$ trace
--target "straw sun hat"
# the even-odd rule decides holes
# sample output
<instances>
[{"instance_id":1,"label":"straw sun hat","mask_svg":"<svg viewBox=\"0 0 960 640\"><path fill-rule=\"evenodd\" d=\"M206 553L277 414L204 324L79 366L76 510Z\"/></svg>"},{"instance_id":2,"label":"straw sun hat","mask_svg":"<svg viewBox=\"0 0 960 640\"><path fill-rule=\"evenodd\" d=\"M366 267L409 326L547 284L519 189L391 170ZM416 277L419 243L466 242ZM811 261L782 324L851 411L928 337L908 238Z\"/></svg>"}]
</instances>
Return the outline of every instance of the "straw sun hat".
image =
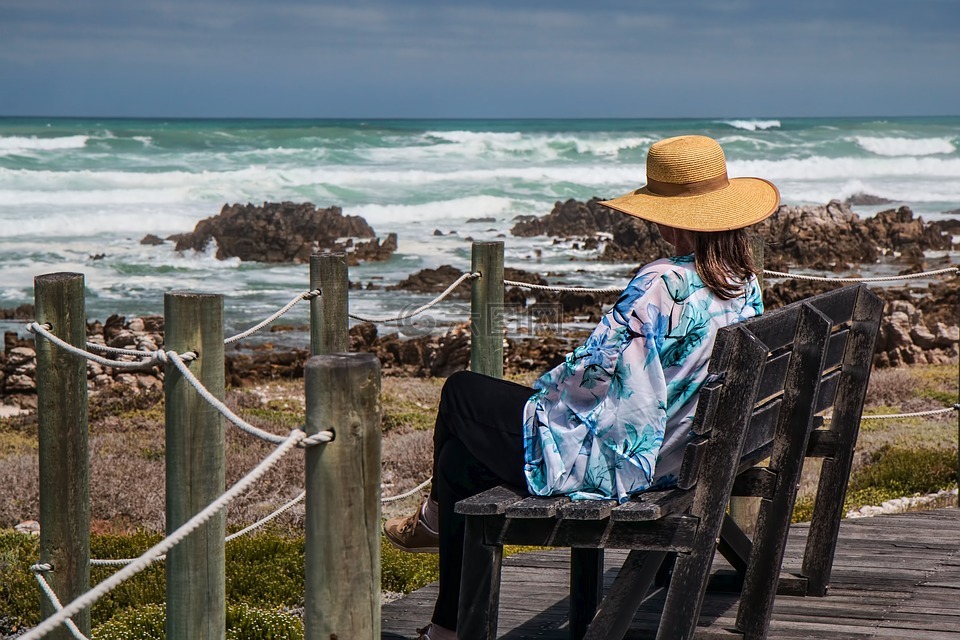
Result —
<instances>
[{"instance_id":1,"label":"straw sun hat","mask_svg":"<svg viewBox=\"0 0 960 640\"><path fill-rule=\"evenodd\" d=\"M655 142L649 149L646 167L647 183L644 187L617 198L601 202L605 206L649 221L692 231L721 231L742 228L761 221L769 216L778 208L779 192L773 184L763 179L746 177L728 179L724 154L719 144L710 137L691 135L669 138Z\"/></svg>"}]
</instances>

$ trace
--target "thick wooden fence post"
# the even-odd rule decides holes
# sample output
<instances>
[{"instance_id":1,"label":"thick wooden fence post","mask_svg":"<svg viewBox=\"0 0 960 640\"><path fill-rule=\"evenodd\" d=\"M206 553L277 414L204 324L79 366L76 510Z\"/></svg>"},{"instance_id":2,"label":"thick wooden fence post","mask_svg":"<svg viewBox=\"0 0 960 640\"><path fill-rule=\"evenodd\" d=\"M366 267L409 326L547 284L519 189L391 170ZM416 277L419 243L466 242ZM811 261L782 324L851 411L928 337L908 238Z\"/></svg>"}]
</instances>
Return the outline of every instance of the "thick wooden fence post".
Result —
<instances>
[{"instance_id":1,"label":"thick wooden fence post","mask_svg":"<svg viewBox=\"0 0 960 640\"><path fill-rule=\"evenodd\" d=\"M332 430L335 434L332 442L311 447L306 450L305 595L304 626L306 640L380 638L380 516L381 442L379 396L380 388L379 361L373 353L338 353L311 357L306 364L306 432L311 435L324 430Z\"/></svg>"},{"instance_id":2,"label":"thick wooden fence post","mask_svg":"<svg viewBox=\"0 0 960 640\"><path fill-rule=\"evenodd\" d=\"M89 590L90 518L88 451L88 418L86 360L65 351L41 337L36 337L39 440L40 562L52 565L53 570L45 576L62 602L69 602ZM84 348L86 339L84 291L84 275L76 273L54 273L39 276L34 279L36 322L51 325L51 332L73 346ZM88 608L72 619L83 634L89 635L91 627L90 612ZM49 638L67 640L73 637L69 629L62 625L50 633ZM41 614L47 617L57 612L45 596L41 596Z\"/></svg>"},{"instance_id":3,"label":"thick wooden fence post","mask_svg":"<svg viewBox=\"0 0 960 640\"><path fill-rule=\"evenodd\" d=\"M342 252L311 255L310 263L310 290L320 289L323 295L310 300L311 355L319 355L349 351L348 318L348 293L349 287L346 254Z\"/></svg>"},{"instance_id":4,"label":"thick wooden fence post","mask_svg":"<svg viewBox=\"0 0 960 640\"><path fill-rule=\"evenodd\" d=\"M504 366L503 362L504 262L504 242L474 242L472 246L472 272L480 272L480 277L472 280L471 311L471 371L499 378L503 377Z\"/></svg>"},{"instance_id":5,"label":"thick wooden fence post","mask_svg":"<svg viewBox=\"0 0 960 640\"><path fill-rule=\"evenodd\" d=\"M166 530L171 532L202 510L225 491L224 420L220 413L201 397L173 364L168 364L165 371L166 423ZM222 640L225 636L225 518L222 510L171 550L166 559L167 638L189 638L193 640ZM198 358L188 363L191 371L216 398L223 400L225 383L224 370L223 300L221 295L180 292L167 293L164 300L165 348L181 354L191 351L198 353Z\"/></svg>"}]
</instances>

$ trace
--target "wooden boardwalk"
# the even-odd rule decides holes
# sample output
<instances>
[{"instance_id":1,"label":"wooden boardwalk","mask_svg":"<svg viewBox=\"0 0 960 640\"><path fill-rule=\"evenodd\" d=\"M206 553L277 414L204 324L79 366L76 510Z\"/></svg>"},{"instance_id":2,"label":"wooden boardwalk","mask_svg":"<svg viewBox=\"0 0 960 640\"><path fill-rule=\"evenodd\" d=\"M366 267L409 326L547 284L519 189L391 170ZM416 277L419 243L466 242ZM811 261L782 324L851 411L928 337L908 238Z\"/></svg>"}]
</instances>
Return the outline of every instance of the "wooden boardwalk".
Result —
<instances>
[{"instance_id":1,"label":"wooden boardwalk","mask_svg":"<svg viewBox=\"0 0 960 640\"><path fill-rule=\"evenodd\" d=\"M940 640L960 640L960 509L950 508L931 511L843 520L829 594L826 598L777 596L769 638L863 639L868 638ZM568 549L515 555L504 562L499 635L505 639L567 640L568 632L566 625L568 580L567 567ZM383 607L382 639L396 640L416 637L415 628L430 621L437 586L430 585ZM736 615L736 596L729 594L707 593L696 637L736 639L730 632ZM663 591L654 592L636 616L627 639L654 638ZM793 526L783 570L798 573L807 525ZM606 586L612 582L624 553L607 551Z\"/></svg>"}]
</instances>

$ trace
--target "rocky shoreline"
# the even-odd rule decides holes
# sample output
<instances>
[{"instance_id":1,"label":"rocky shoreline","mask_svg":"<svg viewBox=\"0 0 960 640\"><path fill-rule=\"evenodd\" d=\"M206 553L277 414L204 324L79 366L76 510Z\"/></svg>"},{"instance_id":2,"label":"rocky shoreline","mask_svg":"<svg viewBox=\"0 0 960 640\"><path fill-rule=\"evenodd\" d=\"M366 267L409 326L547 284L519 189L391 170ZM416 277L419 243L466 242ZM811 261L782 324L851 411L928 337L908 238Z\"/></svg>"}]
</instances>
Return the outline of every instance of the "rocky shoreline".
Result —
<instances>
[{"instance_id":1,"label":"rocky shoreline","mask_svg":"<svg viewBox=\"0 0 960 640\"><path fill-rule=\"evenodd\" d=\"M905 274L951 264L947 256L932 264L928 253L954 250L954 233L960 233L960 220L924 222L906 206L884 211L863 220L845 203L833 201L821 206L783 206L757 229L765 243L764 266L779 271L799 267L844 274L884 260ZM226 257L248 250L253 259L304 260L315 250L344 250L344 236L372 238L364 243L350 241L352 260L385 258L397 247L395 234L381 242L362 218L343 215L339 208L317 209L311 204L280 203L272 205L226 205L219 216L199 222L194 232L176 237L178 250L201 250L213 239ZM886 303L875 363L879 367L948 362L958 357L960 312L956 277L917 287L875 287ZM670 251L653 224L610 211L593 200L557 202L551 213L540 218L519 218L511 231L516 236L545 236L576 243L579 248L594 250L598 260L643 264ZM375 325L361 322L350 329L352 350L376 353L386 375L445 376L469 365L469 325L458 325L441 332L405 339L393 334L379 334ZM545 310L554 314L554 330L573 321L595 323L618 295L529 290L511 287L504 293L509 313L532 315ZM301 377L308 349L275 350L269 343L226 353L227 384L238 387L265 380ZM587 332L567 330L505 337L505 367L508 373L543 371L557 364ZM35 354L32 341L7 332L0 358L0 396L23 406L35 405ZM163 347L163 321L160 317L126 318L118 315L88 325L88 340L112 347L148 351ZM140 390L150 390L162 383L162 374L156 367L140 372L116 371L88 362L88 381L93 390L117 384ZM463 273L458 268L447 265L420 271L388 289L428 294L437 294ZM768 310L836 286L830 283L785 280L766 282L764 296ZM505 279L549 285L551 276L507 268ZM0 309L0 319L31 319L34 311L29 304L12 309ZM287 230L286 242L254 242L250 238L269 238L266 228ZM452 294L458 299L469 298L469 287L461 287Z\"/></svg>"},{"instance_id":2,"label":"rocky shoreline","mask_svg":"<svg viewBox=\"0 0 960 640\"><path fill-rule=\"evenodd\" d=\"M355 265L362 261L386 261L397 249L397 234L391 233L384 239L377 238L374 230L362 217L343 215L341 207L318 208L311 203L265 203L259 206L251 204L226 204L218 215L199 221L192 232L174 235L166 239L175 243L175 251L206 251L211 242L216 243L216 258L221 260L236 257L243 261L255 261L269 263L307 263L311 255L319 252L342 251L347 254L348 264ZM149 234L141 240L141 244L152 245L163 244L165 240Z\"/></svg>"}]
</instances>

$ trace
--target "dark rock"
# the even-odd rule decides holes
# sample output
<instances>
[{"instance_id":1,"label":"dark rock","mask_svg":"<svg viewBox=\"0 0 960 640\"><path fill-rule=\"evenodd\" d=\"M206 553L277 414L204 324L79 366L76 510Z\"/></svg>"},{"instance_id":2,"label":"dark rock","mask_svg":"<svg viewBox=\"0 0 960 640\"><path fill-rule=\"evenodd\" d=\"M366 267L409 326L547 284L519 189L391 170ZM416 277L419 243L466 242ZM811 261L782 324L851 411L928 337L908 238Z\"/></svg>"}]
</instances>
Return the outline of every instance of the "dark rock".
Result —
<instances>
[{"instance_id":1,"label":"dark rock","mask_svg":"<svg viewBox=\"0 0 960 640\"><path fill-rule=\"evenodd\" d=\"M442 236L443 234L443 232L441 230L437 229L435 229L432 235L435 236Z\"/></svg>"},{"instance_id":2,"label":"dark rock","mask_svg":"<svg viewBox=\"0 0 960 640\"><path fill-rule=\"evenodd\" d=\"M862 192L858 193L854 194L844 200L845 204L854 206L861 205L865 206L890 204L896 201Z\"/></svg>"},{"instance_id":3,"label":"dark rock","mask_svg":"<svg viewBox=\"0 0 960 640\"><path fill-rule=\"evenodd\" d=\"M466 223L489 223L496 222L496 217L479 217L477 218L470 218L466 220Z\"/></svg>"},{"instance_id":4,"label":"dark rock","mask_svg":"<svg viewBox=\"0 0 960 640\"><path fill-rule=\"evenodd\" d=\"M155 246L164 244L165 240L153 234L148 234L143 238L141 239L140 244L144 245Z\"/></svg>"},{"instance_id":5,"label":"dark rock","mask_svg":"<svg viewBox=\"0 0 960 640\"><path fill-rule=\"evenodd\" d=\"M35 312L34 305L26 303L13 308L0 308L0 319L7 320L33 320L35 316Z\"/></svg>"},{"instance_id":6,"label":"dark rock","mask_svg":"<svg viewBox=\"0 0 960 640\"><path fill-rule=\"evenodd\" d=\"M527 216L519 217L511 231L513 235L523 237L546 235L576 240L581 249L598 249L603 244L600 260L645 263L672 254L672 249L661 237L655 224L612 210L599 204L600 198L594 198L584 203L572 199L562 203L557 202L550 214L539 218Z\"/></svg>"},{"instance_id":7,"label":"dark rock","mask_svg":"<svg viewBox=\"0 0 960 640\"><path fill-rule=\"evenodd\" d=\"M462 271L450 265L443 265L434 269L430 268L424 269L409 276L395 285L387 286L386 290L401 290L422 293L440 293L453 283L457 279L463 275ZM469 299L471 287L465 283L452 292L451 296L460 299Z\"/></svg>"},{"instance_id":8,"label":"dark rock","mask_svg":"<svg viewBox=\"0 0 960 640\"><path fill-rule=\"evenodd\" d=\"M363 260L386 260L397 248L397 234L391 234L381 243L375 236L374 230L359 216L343 216L341 209L335 206L325 209L318 209L311 203L265 203L261 206L236 204L224 206L219 215L200 221L193 232L174 236L177 251L194 250L203 252L211 240L217 241L217 259L236 257L246 261L307 263L311 254L322 251L347 251L348 264L354 265Z\"/></svg>"},{"instance_id":9,"label":"dark rock","mask_svg":"<svg viewBox=\"0 0 960 640\"><path fill-rule=\"evenodd\" d=\"M847 204L835 200L823 206L781 206L776 213L756 227L757 232L766 242L764 267L780 271L791 265L834 271L850 269L855 264L876 262L881 255L901 254L900 259L906 262L923 261L924 251L949 249L952 245L951 235L942 222L925 223L921 218L915 218L911 209L905 206L880 212L871 218L862 219L850 210Z\"/></svg>"}]
</instances>

